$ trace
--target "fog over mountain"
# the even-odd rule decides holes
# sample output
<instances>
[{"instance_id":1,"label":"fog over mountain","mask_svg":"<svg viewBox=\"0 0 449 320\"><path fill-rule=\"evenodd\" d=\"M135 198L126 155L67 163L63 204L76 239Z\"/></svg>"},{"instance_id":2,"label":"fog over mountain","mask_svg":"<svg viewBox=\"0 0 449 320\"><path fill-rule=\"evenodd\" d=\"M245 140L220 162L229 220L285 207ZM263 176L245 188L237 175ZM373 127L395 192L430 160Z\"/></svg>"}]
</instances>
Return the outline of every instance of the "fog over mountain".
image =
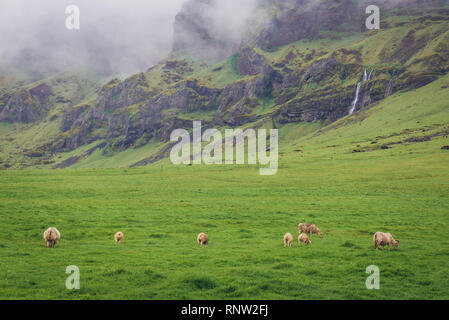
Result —
<instances>
[{"instance_id":1,"label":"fog over mountain","mask_svg":"<svg viewBox=\"0 0 449 320\"><path fill-rule=\"evenodd\" d=\"M228 0L224 1L208 0L43 0L36 1L24 0L0 0L0 68L7 66L10 72L15 73L25 72L35 78L51 74L58 71L79 68L87 69L105 76L114 75L126 76L146 69L164 58L172 51L193 50L202 54L206 58L221 59L237 51L238 47L248 34L251 27L260 32L259 22L271 20L266 14L276 14L280 12L289 12L285 8L303 8L319 3L319 0ZM64 24L68 16L65 12L66 6L76 4L80 9L81 29L76 31L68 30ZM293 32L287 23L285 32L281 30L283 35L266 34L267 39L275 36L279 41L285 34ZM413 2L417 0L375 0L374 3L387 3ZM287 21L288 17L278 16L279 21ZM269 7L273 10L258 10Z\"/></svg>"},{"instance_id":2,"label":"fog over mountain","mask_svg":"<svg viewBox=\"0 0 449 320\"><path fill-rule=\"evenodd\" d=\"M213 0L188 0L184 4L180 13L177 14L175 21L175 33L173 50L178 51L186 51L195 56L207 59L221 59L234 53L247 35L251 25L259 24L253 21L256 17L259 19L264 19L264 15L258 9L261 4L270 2L266 0L246 0L242 1L234 0L221 1Z\"/></svg>"},{"instance_id":3,"label":"fog over mountain","mask_svg":"<svg viewBox=\"0 0 449 320\"><path fill-rule=\"evenodd\" d=\"M101 148L101 156L107 158L126 150L138 150L150 141L163 143L164 147L151 147L155 152L152 156L137 154L125 166L140 166L156 162L166 157L172 132L179 128L191 130L193 121L199 119L214 127L269 127L282 128L287 125L314 124L325 126L374 106L398 92L412 91L427 85L446 75L449 69L447 19L449 12L447 0L215 0L127 1L85 0L75 1L81 11L81 31L69 31L66 26L68 0L0 0L0 122L5 123L1 129L15 131L8 136L0 137L0 157L7 168L47 165L60 168L72 166L89 158L90 153ZM379 6L379 30L370 29L365 23L371 13L366 12L368 4ZM59 161L59 155L70 152L98 141L98 148L83 155ZM14 123L25 124L30 127L12 127ZM86 69L98 74L85 73Z\"/></svg>"},{"instance_id":4,"label":"fog over mountain","mask_svg":"<svg viewBox=\"0 0 449 320\"><path fill-rule=\"evenodd\" d=\"M258 0L199 1L207 5L200 7L198 2L182 0L69 0L41 0L37 1L21 0L0 0L0 67L8 66L10 70L17 72L24 71L38 77L43 73L50 74L57 71L82 67L104 75L117 74L128 75L146 69L168 55L173 47L173 35L176 15L180 12L183 5L191 10L205 10L202 15L207 16L210 22L210 31L220 39L237 43L241 40L246 19L250 15ZM73 31L66 29L65 21L68 16L65 12L66 7L72 4L77 5L80 9L81 30Z\"/></svg>"},{"instance_id":5,"label":"fog over mountain","mask_svg":"<svg viewBox=\"0 0 449 320\"><path fill-rule=\"evenodd\" d=\"M142 70L156 63L171 51L174 19L184 0L153 0L149 1L135 0L41 0L37 1L21 0L0 0L0 64L13 70L31 72L37 74L42 72L49 73L62 69L77 67L84 67L105 75L114 73L129 74ZM71 4L75 4L80 8L81 28L77 31L69 31L64 24L67 16L64 9Z\"/></svg>"}]
</instances>

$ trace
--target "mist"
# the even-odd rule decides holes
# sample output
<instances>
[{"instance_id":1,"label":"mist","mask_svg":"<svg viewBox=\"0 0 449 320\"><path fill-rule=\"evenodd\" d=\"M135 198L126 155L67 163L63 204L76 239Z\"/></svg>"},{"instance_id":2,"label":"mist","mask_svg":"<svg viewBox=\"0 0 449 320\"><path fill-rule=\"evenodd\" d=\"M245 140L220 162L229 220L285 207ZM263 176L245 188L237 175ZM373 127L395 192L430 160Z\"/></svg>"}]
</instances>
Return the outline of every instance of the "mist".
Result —
<instances>
[{"instance_id":1,"label":"mist","mask_svg":"<svg viewBox=\"0 0 449 320\"><path fill-rule=\"evenodd\" d=\"M127 75L144 70L165 57L172 49L174 19L185 0L67 0L0 0L0 67L36 75L82 68L105 76L115 74ZM73 4L80 8L80 30L67 30L65 23L68 16L65 12L66 7Z\"/></svg>"},{"instance_id":2,"label":"mist","mask_svg":"<svg viewBox=\"0 0 449 320\"><path fill-rule=\"evenodd\" d=\"M176 42L179 49L195 48L206 57L222 58L231 54L238 48L250 26L259 30L259 22L253 20L256 16L263 21L266 17L255 14L259 5L271 2L267 0L94 0L0 0L0 69L29 74L36 78L60 71L82 69L106 76L114 75L125 76L147 69L169 55ZM66 7L73 4L80 8L80 30L67 30L65 23L68 16L65 12ZM284 0L278 3L283 6L293 6L298 3L311 4L319 0ZM177 26L175 38L175 17L181 10L191 16ZM389 0L375 0L382 3L396 2Z\"/></svg>"},{"instance_id":3,"label":"mist","mask_svg":"<svg viewBox=\"0 0 449 320\"><path fill-rule=\"evenodd\" d=\"M183 6L181 14L176 17L174 46L174 51L187 52L201 59L210 60L220 60L232 54L237 50L247 34L250 26L248 22L256 16L257 9L260 4L268 0L228 0L224 1L216 0L188 0Z\"/></svg>"}]
</instances>

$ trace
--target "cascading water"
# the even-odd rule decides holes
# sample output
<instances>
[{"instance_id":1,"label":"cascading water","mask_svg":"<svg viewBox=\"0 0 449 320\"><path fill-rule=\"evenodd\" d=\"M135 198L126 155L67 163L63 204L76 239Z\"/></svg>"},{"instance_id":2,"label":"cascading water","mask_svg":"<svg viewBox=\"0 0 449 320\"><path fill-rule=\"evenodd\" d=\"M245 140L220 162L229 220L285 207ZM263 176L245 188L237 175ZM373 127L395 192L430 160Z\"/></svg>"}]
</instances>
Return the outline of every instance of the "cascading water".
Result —
<instances>
[{"instance_id":1,"label":"cascading water","mask_svg":"<svg viewBox=\"0 0 449 320\"><path fill-rule=\"evenodd\" d=\"M359 98L359 96L362 84L365 82L370 80L373 71L370 72L368 76L368 74L366 69L365 68L362 81L360 81L357 85L354 101L353 102L351 108L349 112L349 115L352 115L356 108Z\"/></svg>"},{"instance_id":2,"label":"cascading water","mask_svg":"<svg viewBox=\"0 0 449 320\"><path fill-rule=\"evenodd\" d=\"M354 101L353 102L352 106L349 112L349 115L352 115L355 110L355 109L357 105L358 100L361 87L363 82L359 82L357 85L357 87Z\"/></svg>"}]
</instances>

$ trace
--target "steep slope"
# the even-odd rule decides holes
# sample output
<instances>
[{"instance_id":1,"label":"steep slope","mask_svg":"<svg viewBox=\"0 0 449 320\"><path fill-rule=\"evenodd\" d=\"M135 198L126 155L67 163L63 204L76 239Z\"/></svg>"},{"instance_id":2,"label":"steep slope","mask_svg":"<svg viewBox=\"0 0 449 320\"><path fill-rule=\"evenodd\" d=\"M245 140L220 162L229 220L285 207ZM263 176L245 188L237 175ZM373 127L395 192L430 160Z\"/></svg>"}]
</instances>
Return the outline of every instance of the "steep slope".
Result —
<instances>
[{"instance_id":1,"label":"steep slope","mask_svg":"<svg viewBox=\"0 0 449 320\"><path fill-rule=\"evenodd\" d=\"M4 99L5 106L0 114L1 119L0 126L0 168L21 168L51 163L53 154L45 154L45 146L60 135L63 122L62 113L73 105L77 105L94 97L98 88L97 84L100 80L94 76L65 73L61 73L14 89L4 94L0 99Z\"/></svg>"},{"instance_id":2,"label":"steep slope","mask_svg":"<svg viewBox=\"0 0 449 320\"><path fill-rule=\"evenodd\" d=\"M380 159L411 157L427 156L431 154L447 157L449 153L443 146L449 146L449 107L447 103L449 96L449 74L440 79L418 89L403 93L399 92L350 116L338 120L327 126L323 126L320 122L306 123L291 123L280 127L280 164L281 168L303 161L318 161L341 160L356 161L379 158ZM100 146L106 142L101 140L63 155L57 162L63 167L73 161L71 168L105 168L130 167L139 159L153 159L149 163L157 162L163 165L170 163L168 159L162 159L157 152L158 148L164 149L164 143L149 143L144 147L128 150L108 156L95 146Z\"/></svg>"},{"instance_id":3,"label":"steep slope","mask_svg":"<svg viewBox=\"0 0 449 320\"><path fill-rule=\"evenodd\" d=\"M449 144L449 89L449 74L438 80L416 90L409 91L405 93L397 93L368 108L362 110L353 116L341 119L308 135L292 140L284 146L284 152L291 154L297 154L301 155L313 152L317 157L338 155L347 158L352 157L366 158L373 157L396 156L406 153L414 154L439 153L449 155L443 147Z\"/></svg>"},{"instance_id":4,"label":"steep slope","mask_svg":"<svg viewBox=\"0 0 449 320\"><path fill-rule=\"evenodd\" d=\"M105 85L91 98L59 108L60 123L44 141L34 140L36 152L19 148L15 156L2 161L14 168L42 163L46 166L64 167L91 163L124 166L144 165L160 161L168 153L170 132L178 128L192 129L192 120L202 120L205 127L264 127L288 128L295 127L304 134L332 123L351 114L351 118L358 118L359 111L367 109L397 92L402 93L422 87L444 76L449 70L449 6L443 1L375 1L383 10L382 29L369 31L364 30L364 2L355 3L349 0L329 1L260 1L250 20L251 27L241 39L227 39L223 42L210 26L207 7L215 5L213 0L197 0L188 2L176 20L174 51L171 56L148 70L123 80L113 79ZM45 96L40 100L29 91L19 90L3 94L2 117L4 121L32 122L29 128L47 127L40 119L47 111ZM10 139L23 135L23 129L11 130L11 124L2 124ZM128 159L125 161L107 161L107 158ZM18 157L29 160L17 162L11 160ZM9 110L11 104L16 107Z\"/></svg>"}]
</instances>

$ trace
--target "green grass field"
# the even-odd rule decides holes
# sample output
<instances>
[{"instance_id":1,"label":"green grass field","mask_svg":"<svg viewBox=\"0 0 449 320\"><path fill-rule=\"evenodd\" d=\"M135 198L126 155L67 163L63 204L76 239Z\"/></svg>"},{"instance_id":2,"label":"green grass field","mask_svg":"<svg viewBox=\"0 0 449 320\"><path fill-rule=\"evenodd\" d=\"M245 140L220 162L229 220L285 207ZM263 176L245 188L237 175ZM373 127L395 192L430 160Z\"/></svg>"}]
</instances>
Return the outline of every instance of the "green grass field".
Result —
<instances>
[{"instance_id":1,"label":"green grass field","mask_svg":"<svg viewBox=\"0 0 449 320\"><path fill-rule=\"evenodd\" d=\"M173 32L173 53L143 73L106 76L82 69L53 74L56 64L44 75L27 75L28 66L0 66L0 110L12 123L0 121L0 299L243 299L293 299L449 299L449 147L449 126L448 5L431 1L392 10L382 7L381 30L353 28L346 1L335 1L327 12L325 0L312 11L290 11L298 4L267 1L251 22L251 33L240 29L242 44L231 57L218 61L200 58L189 44L197 38L205 57L209 41L214 52L221 42L225 53L234 34L217 33L206 8L192 16L195 6L178 16ZM166 131L194 120L202 120L205 127L215 125L222 131L233 123L242 123L242 129L279 127L279 170L275 176L260 176L258 165L174 166L165 158L145 167L129 168L158 159L167 150ZM313 236L311 246L297 246L297 227L300 222L315 223L325 236ZM400 241L398 251L375 251L372 236L377 231L389 232ZM365 69L374 76L359 90L360 111L329 124L330 120L345 114L340 108L349 107ZM43 232L49 227L57 227L63 237L55 249L44 248ZM35 89L44 83L52 88L47 103L37 103L37 96L25 92L32 105L18 92ZM66 289L66 267L79 266L81 290ZM367 267L373 265L380 267L380 290L366 289ZM38 116L33 123L21 123L16 113L28 105ZM211 237L209 246L201 249L195 239L203 231ZM283 235L288 232L294 235L293 248L283 248ZM310 20L320 14L328 15L328 22L318 27ZM113 235L120 230L126 235L122 244L116 246ZM295 123L296 119L328 119L322 121ZM292 33L284 31L284 18L291 24ZM347 23L334 25L338 17L349 19ZM241 49L254 47L255 54ZM305 28L296 35L292 28ZM225 23L214 14L212 20ZM122 50L114 44L108 50ZM33 61L41 65L39 54ZM269 40L279 34L279 41Z\"/></svg>"},{"instance_id":2,"label":"green grass field","mask_svg":"<svg viewBox=\"0 0 449 320\"><path fill-rule=\"evenodd\" d=\"M277 176L260 176L258 166L172 166L165 160L153 166L133 169L85 169L0 171L0 208L2 228L0 235L0 299L448 299L449 223L449 151L440 148L448 144L449 92L445 88L449 78L445 76L425 87L406 93L398 93L376 105L322 128L318 124L285 126L280 133L280 166ZM282 237L287 232L297 235L297 225L301 222L316 223L325 235L322 239L313 236L311 246L283 248ZM375 251L372 238L376 231L391 232L400 242L398 251ZM79 266L81 274L81 290L68 291L65 286L66 268L69 264ZM45 249L42 234L49 225L61 230L62 240L56 249ZM366 268L369 264L380 267L380 290L369 290L365 288ZM205 231L211 238L208 248L198 248L195 236ZM127 152L124 157L116 156L106 163L109 167L126 163L132 155ZM125 240L119 247L112 239L116 231L125 232Z\"/></svg>"},{"instance_id":3,"label":"green grass field","mask_svg":"<svg viewBox=\"0 0 449 320\"><path fill-rule=\"evenodd\" d=\"M257 166L173 166L164 161L150 167L131 169L86 169L0 171L0 209L2 228L0 235L0 299L449 299L449 271L449 151L441 149L449 140L443 133L449 128L448 91L443 89L448 80L447 76L425 87L405 94L399 93L370 108L311 133L307 127L289 125L281 130L280 168L276 176L260 176ZM313 236L311 246L283 248L282 238L286 231L296 235L299 222L316 223L325 235L322 239ZM398 251L375 251L372 238L376 231L391 232L400 242ZM79 266L81 274L81 290L68 291L65 286L66 268L69 264ZM45 249L42 234L49 225L61 230L62 239L56 249ZM369 290L365 288L366 268L369 264L380 267L380 290ZM208 248L198 248L195 236L204 231L211 237ZM116 231L125 232L125 240L120 246L115 245L113 238ZM406 139L433 135L429 141L404 143ZM389 150L375 147L391 143Z\"/></svg>"},{"instance_id":4,"label":"green grass field","mask_svg":"<svg viewBox=\"0 0 449 320\"><path fill-rule=\"evenodd\" d=\"M0 298L53 299L235 299L375 299L379 298L430 299L448 298L448 205L449 175L447 171L447 155L432 154L427 156L355 161L337 160L332 162L316 159L289 162L275 177L261 177L255 168L156 168L125 170L41 171L2 172L0 185L2 221L0 283ZM282 239L285 232L296 233L297 224L303 221L315 222L325 234L323 238L312 237L312 246L283 248ZM388 231L401 240L398 251L374 251L371 234L379 230ZM68 291L65 287L65 267L76 264L81 270L81 291ZM381 273L381 290L373 291L365 289L365 268L372 264L379 266ZM60 245L55 250L43 248L42 232L50 225L58 227L62 234ZM212 239L208 248L198 248L195 235L206 231ZM113 236L119 229L125 233L125 242L119 246L114 245Z\"/></svg>"}]
</instances>

